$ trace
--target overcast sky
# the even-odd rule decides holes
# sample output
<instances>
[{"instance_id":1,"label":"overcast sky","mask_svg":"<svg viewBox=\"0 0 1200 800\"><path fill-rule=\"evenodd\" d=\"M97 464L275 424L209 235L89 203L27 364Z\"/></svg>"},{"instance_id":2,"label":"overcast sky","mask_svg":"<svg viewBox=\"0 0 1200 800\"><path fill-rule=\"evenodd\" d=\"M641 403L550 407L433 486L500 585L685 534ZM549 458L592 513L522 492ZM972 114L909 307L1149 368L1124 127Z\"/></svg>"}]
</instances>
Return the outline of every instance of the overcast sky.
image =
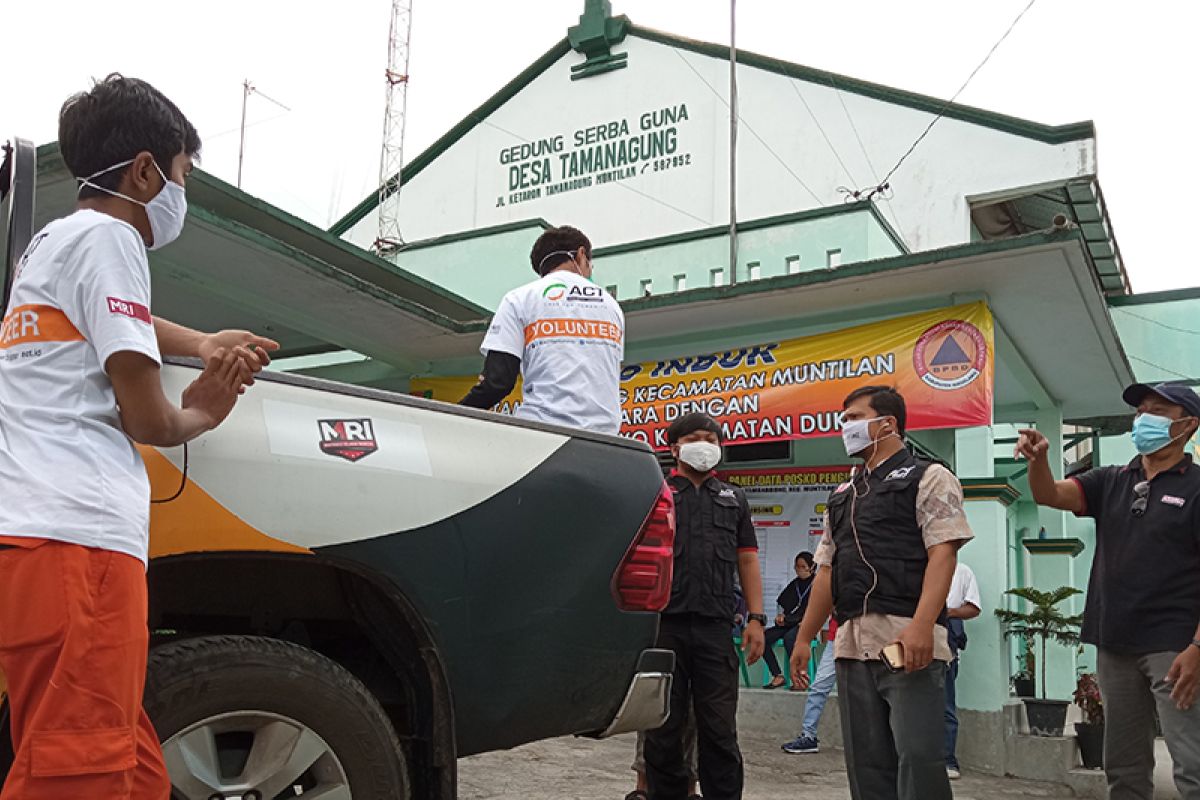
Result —
<instances>
[{"instance_id":1,"label":"overcast sky","mask_svg":"<svg viewBox=\"0 0 1200 800\"><path fill-rule=\"evenodd\" d=\"M20 135L42 143L56 139L56 112L66 96L113 70L146 79L167 93L195 123L204 141L202 168L232 183L236 179L243 78L248 78L266 95L292 109L286 112L259 96L250 97L243 189L325 228L377 186L384 97L383 79L390 0L150 2L146 0L58 0L47 3L6 3L0 69L5 86L0 104L0 138ZM1176 219L1178 202L1200 185L1200 161L1194 152L1197 84L1195 31L1200 30L1200 3L1181 0L1039 0L958 101L1052 125L1090 119L1097 123L1100 179L1135 291L1144 292L1200 284L1200 258L1187 246L1189 223ZM949 98L1028 1L869 0L835 3L794 0L742 0L738 7L738 47L900 88ZM583 0L414 0L406 151L413 157L560 39L583 9ZM728 0L613 0L614 12L626 14L636 23L703 40L728 43ZM548 108L545 115L587 116L576 108Z\"/></svg>"}]
</instances>

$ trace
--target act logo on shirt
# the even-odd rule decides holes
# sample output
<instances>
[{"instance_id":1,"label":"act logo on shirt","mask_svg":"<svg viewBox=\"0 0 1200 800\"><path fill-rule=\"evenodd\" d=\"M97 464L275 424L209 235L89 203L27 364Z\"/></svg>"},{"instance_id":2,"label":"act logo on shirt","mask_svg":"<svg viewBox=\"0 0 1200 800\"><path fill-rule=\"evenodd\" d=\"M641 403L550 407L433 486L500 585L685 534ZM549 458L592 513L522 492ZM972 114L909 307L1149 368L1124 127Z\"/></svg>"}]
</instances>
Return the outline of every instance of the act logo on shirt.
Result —
<instances>
[{"instance_id":1,"label":"act logo on shirt","mask_svg":"<svg viewBox=\"0 0 1200 800\"><path fill-rule=\"evenodd\" d=\"M559 302L564 300L568 302L598 303L604 301L604 291L601 287L593 285L574 285L568 286L562 283L555 283L546 287L543 291L542 298L550 302Z\"/></svg>"},{"instance_id":2,"label":"act logo on shirt","mask_svg":"<svg viewBox=\"0 0 1200 800\"><path fill-rule=\"evenodd\" d=\"M149 309L144 305L131 301L124 300L111 296L107 298L107 305L109 313L123 315L150 325L152 321Z\"/></svg>"},{"instance_id":3,"label":"act logo on shirt","mask_svg":"<svg viewBox=\"0 0 1200 800\"><path fill-rule=\"evenodd\" d=\"M372 419L368 418L340 419L318 420L320 435L320 449L326 454L355 462L378 450L378 444L374 436Z\"/></svg>"}]
</instances>

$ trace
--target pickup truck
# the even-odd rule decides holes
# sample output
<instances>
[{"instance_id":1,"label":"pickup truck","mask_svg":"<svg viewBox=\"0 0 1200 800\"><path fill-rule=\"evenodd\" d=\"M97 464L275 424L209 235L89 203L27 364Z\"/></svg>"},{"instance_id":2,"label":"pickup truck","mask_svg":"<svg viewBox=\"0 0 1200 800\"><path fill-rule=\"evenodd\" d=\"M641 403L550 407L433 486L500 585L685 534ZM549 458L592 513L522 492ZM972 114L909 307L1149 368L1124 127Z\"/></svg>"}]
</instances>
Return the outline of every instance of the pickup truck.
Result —
<instances>
[{"instance_id":1,"label":"pickup truck","mask_svg":"<svg viewBox=\"0 0 1200 800\"><path fill-rule=\"evenodd\" d=\"M149 581L151 646L144 702L162 739L176 800L455 798L456 758L566 734L604 736L657 726L666 719L673 654L653 648L659 612L669 599L674 535L673 502L651 450L628 440L526 422L404 395L279 373L264 373L222 426L180 449L142 449L152 486ZM168 396L177 398L199 369L198 363L170 362L161 373Z\"/></svg>"}]
</instances>

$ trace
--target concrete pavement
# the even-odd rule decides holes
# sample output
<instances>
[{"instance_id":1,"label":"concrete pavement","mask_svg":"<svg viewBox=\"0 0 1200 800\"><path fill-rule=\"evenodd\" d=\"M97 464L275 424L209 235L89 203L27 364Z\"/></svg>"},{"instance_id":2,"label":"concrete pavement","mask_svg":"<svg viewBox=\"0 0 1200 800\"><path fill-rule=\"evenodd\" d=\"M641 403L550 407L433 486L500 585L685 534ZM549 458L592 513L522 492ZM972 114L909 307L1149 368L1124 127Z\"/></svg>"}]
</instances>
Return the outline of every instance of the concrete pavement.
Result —
<instances>
[{"instance_id":1,"label":"concrete pavement","mask_svg":"<svg viewBox=\"0 0 1200 800\"><path fill-rule=\"evenodd\" d=\"M634 788L634 774L630 769L634 748L633 735L602 741L568 738L535 743L510 751L486 754L460 760L459 800L620 800ZM747 768L745 800L847 800L849 796L842 751L830 747L815 755L787 755L779 749L780 741L764 733L742 732L741 741ZM1060 785L968 774L953 784L957 800L1065 800L1076 797L1070 790Z\"/></svg>"}]
</instances>

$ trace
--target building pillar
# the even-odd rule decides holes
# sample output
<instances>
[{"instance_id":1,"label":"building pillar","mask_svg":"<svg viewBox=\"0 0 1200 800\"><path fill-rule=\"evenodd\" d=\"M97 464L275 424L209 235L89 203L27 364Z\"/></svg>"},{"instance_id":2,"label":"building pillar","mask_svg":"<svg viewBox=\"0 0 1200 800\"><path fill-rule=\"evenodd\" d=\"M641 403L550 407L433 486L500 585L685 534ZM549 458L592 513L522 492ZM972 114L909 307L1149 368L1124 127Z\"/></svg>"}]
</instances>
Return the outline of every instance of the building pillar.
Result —
<instances>
[{"instance_id":1,"label":"building pillar","mask_svg":"<svg viewBox=\"0 0 1200 800\"><path fill-rule=\"evenodd\" d=\"M1007 507L1004 498L1007 481L994 479L993 435L989 426L955 430L956 473L964 485L966 515L975 538L959 551L959 559L975 573L983 606L979 616L965 625L969 641L963 660L957 690L959 707L983 711L1000 711L1009 694L1009 677L1007 650L995 611L1003 602L1003 592L1008 586L1007 563Z\"/></svg>"},{"instance_id":2,"label":"building pillar","mask_svg":"<svg viewBox=\"0 0 1200 800\"><path fill-rule=\"evenodd\" d=\"M1074 556L1064 553L1038 553L1029 558L1030 570L1025 583L1042 591L1049 591L1062 586L1079 586L1075 572ZM1045 697L1052 699L1070 699L1075 686L1077 648L1062 646L1050 641L1046 648L1046 678ZM1063 424L1061 408L1054 407L1040 410L1034 419L1037 428L1049 439L1048 461L1055 479L1063 479ZM1038 508L1038 521L1047 539L1061 539L1066 537L1068 512L1042 507ZM1083 594L1060 604L1059 608L1066 615L1083 612ZM1035 642L1036 676L1039 694L1044 690L1041 684L1042 667L1040 642ZM1030 531L1030 538L1039 538L1040 531Z\"/></svg>"},{"instance_id":3,"label":"building pillar","mask_svg":"<svg viewBox=\"0 0 1200 800\"><path fill-rule=\"evenodd\" d=\"M956 471L964 487L965 513L975 538L959 550L959 560L975 572L980 594L981 608L979 616L965 623L969 646L961 653L957 692L960 726L957 753L960 762L973 769L999 775L1004 774L1006 767L1006 722L1004 707L1009 698L1010 674L1008 648L994 611L1005 603L1003 592L1010 584L1008 561L1010 507L1020 494L1005 478L996 478L994 466L994 436L991 428L970 428L955 431Z\"/></svg>"}]
</instances>

